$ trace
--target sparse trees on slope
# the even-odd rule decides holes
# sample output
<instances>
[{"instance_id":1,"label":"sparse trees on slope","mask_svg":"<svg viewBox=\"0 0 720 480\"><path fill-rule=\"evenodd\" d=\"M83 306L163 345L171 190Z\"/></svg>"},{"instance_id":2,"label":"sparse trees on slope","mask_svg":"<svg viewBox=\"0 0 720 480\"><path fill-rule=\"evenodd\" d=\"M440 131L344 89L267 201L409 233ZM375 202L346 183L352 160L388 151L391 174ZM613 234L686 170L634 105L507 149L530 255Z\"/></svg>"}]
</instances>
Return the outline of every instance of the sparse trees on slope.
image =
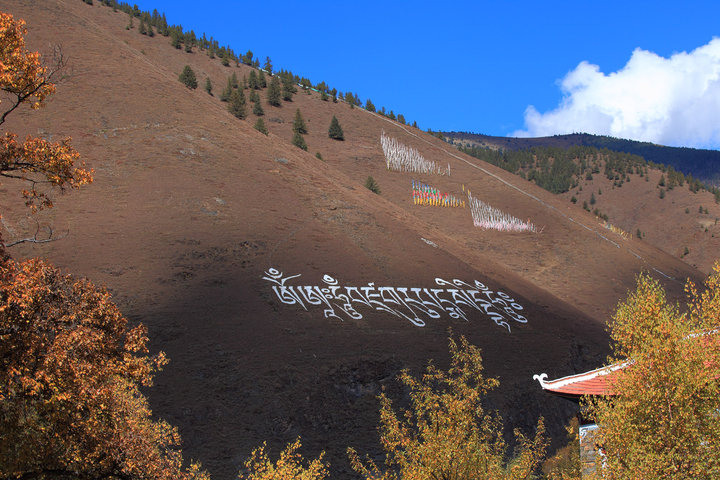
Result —
<instances>
[{"instance_id":1,"label":"sparse trees on slope","mask_svg":"<svg viewBox=\"0 0 720 480\"><path fill-rule=\"evenodd\" d=\"M258 83L258 79L255 70L251 70L248 79L248 87L251 89L255 90L260 88Z\"/></svg>"},{"instance_id":2,"label":"sparse trees on slope","mask_svg":"<svg viewBox=\"0 0 720 480\"><path fill-rule=\"evenodd\" d=\"M205 88L206 92L210 95L212 96L212 86L211 79L208 77L206 77Z\"/></svg>"},{"instance_id":3,"label":"sparse trees on slope","mask_svg":"<svg viewBox=\"0 0 720 480\"><path fill-rule=\"evenodd\" d=\"M329 129L328 134L330 139L340 140L344 140L344 133L335 115L333 115Z\"/></svg>"},{"instance_id":4,"label":"sparse trees on slope","mask_svg":"<svg viewBox=\"0 0 720 480\"><path fill-rule=\"evenodd\" d=\"M303 136L300 132L296 131L295 130L292 140L293 145L294 145L306 151L308 150L308 147L305 140Z\"/></svg>"},{"instance_id":5,"label":"sparse trees on slope","mask_svg":"<svg viewBox=\"0 0 720 480\"><path fill-rule=\"evenodd\" d=\"M232 77L228 77L228 79L227 83L220 96L220 100L224 102L228 102L229 101L234 89L233 84Z\"/></svg>"},{"instance_id":6,"label":"sparse trees on slope","mask_svg":"<svg viewBox=\"0 0 720 480\"><path fill-rule=\"evenodd\" d=\"M263 116L264 114L264 110L259 99L258 100L254 102L253 109L253 114L257 116Z\"/></svg>"},{"instance_id":7,"label":"sparse trees on slope","mask_svg":"<svg viewBox=\"0 0 720 480\"><path fill-rule=\"evenodd\" d=\"M665 292L659 283L648 275L640 275L636 289L618 308L609 326L613 345L612 362L629 362L627 367L617 371L612 387L616 396L589 401L590 410L600 427L598 444L602 445L604 454L604 471L611 479L635 479L639 478L674 479L720 478L720 424L717 419L720 408L720 300L720 263L716 263L701 294L691 282L686 285L689 301L685 309L668 302Z\"/></svg>"},{"instance_id":8,"label":"sparse trees on slope","mask_svg":"<svg viewBox=\"0 0 720 480\"><path fill-rule=\"evenodd\" d=\"M179 80L186 86L191 89L196 89L198 85L197 82L196 76L192 68L188 65L186 65L183 70L179 76Z\"/></svg>"},{"instance_id":9,"label":"sparse trees on slope","mask_svg":"<svg viewBox=\"0 0 720 480\"><path fill-rule=\"evenodd\" d=\"M543 422L539 420L534 440L516 433L518 441L515 457L507 461L506 446L502 433L502 422L498 416L487 412L482 404L487 392L498 385L498 380L485 378L479 349L471 345L462 336L459 345L450 338L451 365L447 373L430 364L419 379L404 371L398 379L410 391L410 409L399 413L384 392L380 396L380 428L381 442L386 453L384 470L369 459L364 462L352 448L348 449L352 467L365 478L384 480L410 479L419 480L448 479L456 480L495 479L528 479L538 467L546 447Z\"/></svg>"},{"instance_id":10,"label":"sparse trees on slope","mask_svg":"<svg viewBox=\"0 0 720 480\"><path fill-rule=\"evenodd\" d=\"M233 91L230 97L228 107L228 111L236 117L240 119L244 119L247 115L246 102L245 96L242 89L233 90Z\"/></svg>"},{"instance_id":11,"label":"sparse trees on slope","mask_svg":"<svg viewBox=\"0 0 720 480\"><path fill-rule=\"evenodd\" d=\"M254 123L254 128L265 135L268 135L268 131L262 118L258 118L255 124Z\"/></svg>"},{"instance_id":12,"label":"sparse trees on slope","mask_svg":"<svg viewBox=\"0 0 720 480\"><path fill-rule=\"evenodd\" d=\"M280 75L282 82L282 99L285 101L292 101L293 94L297 92L297 89L295 85L295 81L293 76L290 72L280 73Z\"/></svg>"},{"instance_id":13,"label":"sparse trees on slope","mask_svg":"<svg viewBox=\"0 0 720 480\"><path fill-rule=\"evenodd\" d=\"M271 81L269 87L267 91L267 99L268 103L272 106L281 106L281 86L279 78L276 76L274 76Z\"/></svg>"},{"instance_id":14,"label":"sparse trees on slope","mask_svg":"<svg viewBox=\"0 0 720 480\"><path fill-rule=\"evenodd\" d=\"M303 118L299 109L297 109L294 119L293 126L293 131L302 134L307 134L308 132L306 124Z\"/></svg>"}]
</instances>

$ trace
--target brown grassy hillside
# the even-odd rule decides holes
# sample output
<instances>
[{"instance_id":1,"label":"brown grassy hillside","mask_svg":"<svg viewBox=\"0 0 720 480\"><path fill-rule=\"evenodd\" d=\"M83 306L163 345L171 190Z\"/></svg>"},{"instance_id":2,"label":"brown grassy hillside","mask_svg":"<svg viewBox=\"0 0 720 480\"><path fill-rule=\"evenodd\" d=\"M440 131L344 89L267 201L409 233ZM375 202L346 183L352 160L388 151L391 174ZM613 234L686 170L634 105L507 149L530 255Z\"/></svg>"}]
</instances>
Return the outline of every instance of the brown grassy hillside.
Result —
<instances>
[{"instance_id":1,"label":"brown grassy hillside","mask_svg":"<svg viewBox=\"0 0 720 480\"><path fill-rule=\"evenodd\" d=\"M579 206L588 201L588 209L608 216L609 223L636 237L639 229L642 239L697 268L708 274L720 256L720 206L714 194L707 190L693 188L691 183L672 185L667 170L656 165L648 165L648 176L630 173L627 182L617 182L604 176L602 164L599 173L588 179L583 175L579 176L579 184L562 195L569 202L574 196ZM483 148L502 149L527 149L537 146L549 146L567 149L576 145L586 137L582 135L568 135L533 139L492 137L453 133L448 139L458 145L476 145ZM590 204L593 194L597 203ZM682 149L666 148L670 152ZM598 223L605 224L604 219L598 219Z\"/></svg>"},{"instance_id":2,"label":"brown grassy hillside","mask_svg":"<svg viewBox=\"0 0 720 480\"><path fill-rule=\"evenodd\" d=\"M643 240L622 238L600 226L592 214L500 169L461 154L435 137L346 104L321 101L317 94L300 92L279 108L263 104L269 137L253 130L254 115L242 121L228 114L225 103L201 90L207 75L218 93L233 70L241 79L251 67L226 67L202 53L175 50L163 36L149 38L127 29L127 15L76 0L9 0L1 8L28 22L30 47L46 52L49 44L60 44L70 61L66 77L45 110L20 112L8 124L8 130L56 139L69 134L95 175L95 184L56 199L56 207L37 219L68 235L53 243L12 247L16 257L41 256L70 271L109 287L128 318L148 324L154 349L166 350L171 361L148 393L155 414L179 426L187 455L202 461L218 479L233 476L254 447L267 440L273 451L300 434L310 456L327 449L335 478L347 478L346 446L377 453L377 394L384 385L393 393L394 377L403 368L419 369L430 358L447 363L447 328L481 346L489 375L499 376L502 387L491 400L513 426L528 427L542 414L557 437L573 408L557 399L545 397L531 378L536 373L563 375L596 365L607 350L604 322L642 269L658 276L674 298L680 298L685 277L698 278L701 272ZM476 281L507 293L521 305L528 323L513 322L511 333L479 311L467 309L467 319L454 318L440 307L436 319L424 314L425 327L371 306L355 304L360 316L326 316L323 311L341 307L283 305L267 279L272 268L294 277L287 285L324 286L323 275L333 276L340 285L440 288L434 279ZM541 233L510 234L475 229L467 209L415 206L410 199L413 178L460 196L465 187L494 207L534 223ZM382 131L452 170L449 177L388 172L379 140ZM22 205L18 184L0 183L4 236L11 241L35 230ZM308 125L308 153L291 145L293 116L299 107ZM186 63L196 71L201 88L191 91L177 80ZM327 129L334 114L346 132L344 142L328 139ZM362 186L369 175L376 179L382 192L377 196Z\"/></svg>"}]
</instances>

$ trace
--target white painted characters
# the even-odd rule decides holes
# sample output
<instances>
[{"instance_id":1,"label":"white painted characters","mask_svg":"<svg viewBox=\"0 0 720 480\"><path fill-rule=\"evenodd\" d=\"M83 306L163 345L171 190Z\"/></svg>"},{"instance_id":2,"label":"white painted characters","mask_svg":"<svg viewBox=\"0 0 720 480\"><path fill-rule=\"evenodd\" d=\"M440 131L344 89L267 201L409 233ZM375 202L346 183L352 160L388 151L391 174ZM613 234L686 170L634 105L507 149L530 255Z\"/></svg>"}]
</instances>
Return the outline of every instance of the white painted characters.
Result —
<instances>
[{"instance_id":1,"label":"white painted characters","mask_svg":"<svg viewBox=\"0 0 720 480\"><path fill-rule=\"evenodd\" d=\"M469 320L469 315L474 310L494 321L496 325L506 328L510 333L512 324L527 324L527 318L520 313L524 308L508 295L500 291L496 292L476 280L471 284L455 279L451 281L435 278L435 283L439 288L375 286L374 282L362 287L340 286L335 278L324 274L323 281L324 285L290 286L285 283L301 275L286 276L276 268L270 268L262 279L271 282L273 291L281 302L288 305L298 305L307 311L311 305L323 308L324 318L349 319L362 319L363 315L357 310L365 308L390 314L408 321L414 326L421 327L426 326L426 321L440 319L444 314L453 319Z\"/></svg>"}]
</instances>

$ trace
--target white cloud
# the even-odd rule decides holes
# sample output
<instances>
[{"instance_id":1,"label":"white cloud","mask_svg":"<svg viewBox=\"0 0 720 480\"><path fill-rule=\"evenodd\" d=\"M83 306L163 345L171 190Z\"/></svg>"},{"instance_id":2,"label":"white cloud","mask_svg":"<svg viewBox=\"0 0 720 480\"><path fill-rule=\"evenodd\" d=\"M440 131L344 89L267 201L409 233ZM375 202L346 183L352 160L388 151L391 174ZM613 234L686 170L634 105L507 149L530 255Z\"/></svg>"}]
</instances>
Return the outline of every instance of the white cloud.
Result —
<instances>
[{"instance_id":1,"label":"white cloud","mask_svg":"<svg viewBox=\"0 0 720 480\"><path fill-rule=\"evenodd\" d=\"M720 148L720 38L713 38L709 43L690 52L677 53L668 58L637 48L627 63L620 71L604 74L598 66L583 61L560 81L563 98L557 109L541 114L531 104L525 111L526 130L515 131L514 136L544 136L577 132L584 132L645 141L667 145L706 148Z\"/></svg>"}]
</instances>

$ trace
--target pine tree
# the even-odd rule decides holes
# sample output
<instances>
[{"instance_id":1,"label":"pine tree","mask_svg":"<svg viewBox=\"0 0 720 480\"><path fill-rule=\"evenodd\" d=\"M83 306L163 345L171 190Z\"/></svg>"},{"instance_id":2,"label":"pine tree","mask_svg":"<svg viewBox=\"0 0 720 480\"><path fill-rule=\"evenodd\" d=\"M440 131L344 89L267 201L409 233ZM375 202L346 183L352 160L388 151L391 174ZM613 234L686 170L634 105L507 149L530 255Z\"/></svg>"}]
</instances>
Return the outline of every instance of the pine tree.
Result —
<instances>
[{"instance_id":1,"label":"pine tree","mask_svg":"<svg viewBox=\"0 0 720 480\"><path fill-rule=\"evenodd\" d=\"M344 133L336 117L337 116L333 116L331 122L328 132L329 138L337 140L344 140Z\"/></svg>"},{"instance_id":2,"label":"pine tree","mask_svg":"<svg viewBox=\"0 0 720 480\"><path fill-rule=\"evenodd\" d=\"M255 129L267 136L269 132L268 131L262 118L258 118L254 126Z\"/></svg>"},{"instance_id":3,"label":"pine tree","mask_svg":"<svg viewBox=\"0 0 720 480\"><path fill-rule=\"evenodd\" d=\"M232 85L232 81L230 77L228 77L228 81L225 88L222 92L220 96L220 100L224 102L228 102L234 90Z\"/></svg>"},{"instance_id":4,"label":"pine tree","mask_svg":"<svg viewBox=\"0 0 720 480\"><path fill-rule=\"evenodd\" d=\"M272 71L273 67L269 56L265 59L264 69L268 74L272 75L273 72Z\"/></svg>"},{"instance_id":5,"label":"pine tree","mask_svg":"<svg viewBox=\"0 0 720 480\"><path fill-rule=\"evenodd\" d=\"M163 13L159 22L159 31L162 35L166 37L169 36L169 30L167 20L165 14L166 13Z\"/></svg>"},{"instance_id":6,"label":"pine tree","mask_svg":"<svg viewBox=\"0 0 720 480\"><path fill-rule=\"evenodd\" d=\"M194 72L190 66L186 65L182 72L179 76L179 80L190 89L197 89L197 80Z\"/></svg>"},{"instance_id":7,"label":"pine tree","mask_svg":"<svg viewBox=\"0 0 720 480\"><path fill-rule=\"evenodd\" d=\"M365 187L371 191L376 194L380 194L381 192L379 186L372 176L368 176L365 183Z\"/></svg>"},{"instance_id":8,"label":"pine tree","mask_svg":"<svg viewBox=\"0 0 720 480\"><path fill-rule=\"evenodd\" d=\"M248 86L249 88L254 90L259 89L258 81L257 76L254 70L251 70L249 75L248 82Z\"/></svg>"},{"instance_id":9,"label":"pine tree","mask_svg":"<svg viewBox=\"0 0 720 480\"><path fill-rule=\"evenodd\" d=\"M253 114L257 116L263 116L264 114L264 110L258 98L258 101L254 102L253 110Z\"/></svg>"},{"instance_id":10,"label":"pine tree","mask_svg":"<svg viewBox=\"0 0 720 480\"><path fill-rule=\"evenodd\" d=\"M141 18L138 32L143 35L147 35L147 31L146 28L145 23Z\"/></svg>"},{"instance_id":11,"label":"pine tree","mask_svg":"<svg viewBox=\"0 0 720 480\"><path fill-rule=\"evenodd\" d=\"M293 131L302 134L307 134L308 132L307 127L299 109L297 109L296 112L293 125Z\"/></svg>"},{"instance_id":12,"label":"pine tree","mask_svg":"<svg viewBox=\"0 0 720 480\"><path fill-rule=\"evenodd\" d=\"M256 103L260 102L260 98L258 92L254 90L250 92L249 99L252 102Z\"/></svg>"},{"instance_id":13,"label":"pine tree","mask_svg":"<svg viewBox=\"0 0 720 480\"><path fill-rule=\"evenodd\" d=\"M180 36L176 30L172 30L170 33L171 39L171 44L174 48L179 49L181 48L181 41Z\"/></svg>"},{"instance_id":14,"label":"pine tree","mask_svg":"<svg viewBox=\"0 0 720 480\"><path fill-rule=\"evenodd\" d=\"M283 87L282 92L282 96L283 100L288 101L292 101L293 94L297 92L297 88L295 87L294 80L293 76L291 74L283 75L282 80Z\"/></svg>"},{"instance_id":15,"label":"pine tree","mask_svg":"<svg viewBox=\"0 0 720 480\"><path fill-rule=\"evenodd\" d=\"M230 77L230 86L235 89L239 88L239 84L237 76L235 72L234 71Z\"/></svg>"},{"instance_id":16,"label":"pine tree","mask_svg":"<svg viewBox=\"0 0 720 480\"><path fill-rule=\"evenodd\" d=\"M370 112L375 112L376 110L375 106L374 105L370 99L367 99L366 102L365 109Z\"/></svg>"},{"instance_id":17,"label":"pine tree","mask_svg":"<svg viewBox=\"0 0 720 480\"><path fill-rule=\"evenodd\" d=\"M292 141L293 145L294 145L306 151L308 150L308 147L301 133L297 131L295 131Z\"/></svg>"},{"instance_id":18,"label":"pine tree","mask_svg":"<svg viewBox=\"0 0 720 480\"><path fill-rule=\"evenodd\" d=\"M250 50L248 50L246 54L243 56L242 61L244 64L248 65L252 65L253 61L253 52Z\"/></svg>"},{"instance_id":19,"label":"pine tree","mask_svg":"<svg viewBox=\"0 0 720 480\"><path fill-rule=\"evenodd\" d=\"M261 69L258 73L258 84L259 88L263 88L263 89L267 87L267 83L265 75Z\"/></svg>"},{"instance_id":20,"label":"pine tree","mask_svg":"<svg viewBox=\"0 0 720 480\"><path fill-rule=\"evenodd\" d=\"M228 107L228 111L236 117L240 119L245 119L247 114L246 109L246 101L244 93L241 89L237 89L232 92L229 102Z\"/></svg>"},{"instance_id":21,"label":"pine tree","mask_svg":"<svg viewBox=\"0 0 720 480\"><path fill-rule=\"evenodd\" d=\"M212 96L212 85L211 81L209 77L206 77L205 89L208 94Z\"/></svg>"},{"instance_id":22,"label":"pine tree","mask_svg":"<svg viewBox=\"0 0 720 480\"><path fill-rule=\"evenodd\" d=\"M271 81L267 93L267 99L268 103L272 106L281 106L281 86L279 78L276 76L274 76Z\"/></svg>"}]
</instances>

